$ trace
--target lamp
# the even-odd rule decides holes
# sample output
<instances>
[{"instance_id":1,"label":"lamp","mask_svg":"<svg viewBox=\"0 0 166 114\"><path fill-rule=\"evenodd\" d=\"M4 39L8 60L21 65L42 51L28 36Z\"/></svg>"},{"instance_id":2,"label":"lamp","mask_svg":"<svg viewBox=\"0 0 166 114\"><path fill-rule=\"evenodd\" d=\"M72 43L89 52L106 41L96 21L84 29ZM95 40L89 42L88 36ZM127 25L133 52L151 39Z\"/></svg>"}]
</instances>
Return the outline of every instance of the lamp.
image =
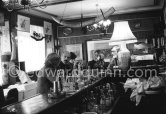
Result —
<instances>
[{"instance_id":1,"label":"lamp","mask_svg":"<svg viewBox=\"0 0 166 114\"><path fill-rule=\"evenodd\" d=\"M111 23L112 22L108 19L103 19L105 20L102 20L99 22L92 25L91 27L87 26L88 30L90 31L94 29L97 30L98 29L103 30L107 30Z\"/></svg>"},{"instance_id":2,"label":"lamp","mask_svg":"<svg viewBox=\"0 0 166 114\"><path fill-rule=\"evenodd\" d=\"M106 18L104 15L104 14L101 8L100 7L100 11L102 15L103 19L104 20L99 21L99 22L94 24L90 26L87 26L87 29L90 31L94 29L96 30L99 29L103 31L106 31L111 23L111 20L107 19ZM98 4L96 4L97 10L97 17L98 15Z\"/></svg>"},{"instance_id":3,"label":"lamp","mask_svg":"<svg viewBox=\"0 0 166 114\"><path fill-rule=\"evenodd\" d=\"M40 2L39 2L36 0L2 0L2 1L4 5L4 7L6 7L8 11L13 11L15 9L19 9L21 6L21 8L24 7L24 9L27 8L29 8L34 5L37 5L37 7L44 8L47 6L42 7L41 5L44 3L44 0L43 0Z\"/></svg>"},{"instance_id":4,"label":"lamp","mask_svg":"<svg viewBox=\"0 0 166 114\"><path fill-rule=\"evenodd\" d=\"M102 20L98 23L97 24L93 24L93 25L95 29L100 28L106 30L107 30L107 29L111 23L112 22L108 19L106 19L102 10L101 8L100 10L101 12L104 20ZM98 6L97 4L96 6Z\"/></svg>"},{"instance_id":5,"label":"lamp","mask_svg":"<svg viewBox=\"0 0 166 114\"><path fill-rule=\"evenodd\" d=\"M110 46L119 45L120 49L119 53L118 51L118 55L119 67L123 70L127 70L130 66L130 51L127 49L126 44L129 43L137 42L137 39L136 38L131 31L129 26L128 21L122 21L118 22L114 22L114 29L112 37L111 36L109 44Z\"/></svg>"}]
</instances>

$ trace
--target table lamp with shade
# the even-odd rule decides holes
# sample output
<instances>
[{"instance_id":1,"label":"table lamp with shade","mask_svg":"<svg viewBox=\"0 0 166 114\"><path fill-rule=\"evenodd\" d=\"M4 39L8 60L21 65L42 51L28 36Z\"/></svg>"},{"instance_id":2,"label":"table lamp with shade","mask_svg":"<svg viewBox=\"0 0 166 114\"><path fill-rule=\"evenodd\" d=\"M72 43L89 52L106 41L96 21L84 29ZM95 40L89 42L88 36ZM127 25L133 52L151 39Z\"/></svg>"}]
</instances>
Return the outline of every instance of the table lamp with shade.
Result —
<instances>
[{"instance_id":1,"label":"table lamp with shade","mask_svg":"<svg viewBox=\"0 0 166 114\"><path fill-rule=\"evenodd\" d=\"M126 44L131 43L137 42L137 39L136 38L130 29L128 22L129 21L120 21L118 22L114 22L114 28L112 37L110 38L109 45L112 46L118 45L120 47L120 51L118 53L118 59L119 63L118 61L119 64L118 65L121 70L124 71L128 70L130 66L131 58L130 51L127 49Z\"/></svg>"}]
</instances>

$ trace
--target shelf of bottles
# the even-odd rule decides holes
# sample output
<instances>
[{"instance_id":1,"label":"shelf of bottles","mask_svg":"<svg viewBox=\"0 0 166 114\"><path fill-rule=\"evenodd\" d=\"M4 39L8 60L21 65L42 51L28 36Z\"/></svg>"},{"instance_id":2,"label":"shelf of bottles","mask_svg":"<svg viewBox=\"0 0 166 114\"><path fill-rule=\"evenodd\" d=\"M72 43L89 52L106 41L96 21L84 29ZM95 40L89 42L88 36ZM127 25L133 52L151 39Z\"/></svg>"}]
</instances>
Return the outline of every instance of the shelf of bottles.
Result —
<instances>
[{"instance_id":1,"label":"shelf of bottles","mask_svg":"<svg viewBox=\"0 0 166 114\"><path fill-rule=\"evenodd\" d=\"M163 37L153 38L152 39L152 44L155 50L156 50L156 54L155 55L158 63L166 63L166 37L162 36Z\"/></svg>"},{"instance_id":2,"label":"shelf of bottles","mask_svg":"<svg viewBox=\"0 0 166 114\"><path fill-rule=\"evenodd\" d=\"M57 37L54 41L54 49L57 54L60 55L60 49L61 45L60 47L60 42L58 38Z\"/></svg>"},{"instance_id":3,"label":"shelf of bottles","mask_svg":"<svg viewBox=\"0 0 166 114\"><path fill-rule=\"evenodd\" d=\"M89 112L96 114L110 114L117 101L118 97L123 93L118 87L118 85L112 82L106 82L105 84L105 81L97 85L90 89L88 89L82 93L79 97L77 104L71 107L69 107L62 113L69 114L83 114Z\"/></svg>"}]
</instances>

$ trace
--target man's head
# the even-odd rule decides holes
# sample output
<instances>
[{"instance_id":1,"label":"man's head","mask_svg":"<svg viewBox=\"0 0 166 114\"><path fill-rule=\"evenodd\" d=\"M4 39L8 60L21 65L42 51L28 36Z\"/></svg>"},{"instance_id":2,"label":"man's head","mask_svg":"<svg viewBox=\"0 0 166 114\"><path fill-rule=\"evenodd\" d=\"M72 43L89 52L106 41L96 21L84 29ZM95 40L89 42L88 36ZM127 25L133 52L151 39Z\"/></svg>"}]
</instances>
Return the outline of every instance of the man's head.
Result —
<instances>
[{"instance_id":1,"label":"man's head","mask_svg":"<svg viewBox=\"0 0 166 114\"><path fill-rule=\"evenodd\" d=\"M75 53L71 52L70 53L70 62L73 63L74 63L74 62L77 57L77 55Z\"/></svg>"},{"instance_id":2,"label":"man's head","mask_svg":"<svg viewBox=\"0 0 166 114\"><path fill-rule=\"evenodd\" d=\"M114 46L111 51L113 56L113 58L117 58L118 53L120 49L119 46Z\"/></svg>"},{"instance_id":3,"label":"man's head","mask_svg":"<svg viewBox=\"0 0 166 114\"><path fill-rule=\"evenodd\" d=\"M96 50L95 52L94 50L94 54L93 57L95 61L99 60L100 56L100 50Z\"/></svg>"},{"instance_id":4,"label":"man's head","mask_svg":"<svg viewBox=\"0 0 166 114\"><path fill-rule=\"evenodd\" d=\"M103 60L104 60L105 56L102 52L100 55L100 59Z\"/></svg>"},{"instance_id":5,"label":"man's head","mask_svg":"<svg viewBox=\"0 0 166 114\"><path fill-rule=\"evenodd\" d=\"M67 51L65 51L62 55L62 62L66 64L67 63L70 61L71 57L70 53Z\"/></svg>"}]
</instances>

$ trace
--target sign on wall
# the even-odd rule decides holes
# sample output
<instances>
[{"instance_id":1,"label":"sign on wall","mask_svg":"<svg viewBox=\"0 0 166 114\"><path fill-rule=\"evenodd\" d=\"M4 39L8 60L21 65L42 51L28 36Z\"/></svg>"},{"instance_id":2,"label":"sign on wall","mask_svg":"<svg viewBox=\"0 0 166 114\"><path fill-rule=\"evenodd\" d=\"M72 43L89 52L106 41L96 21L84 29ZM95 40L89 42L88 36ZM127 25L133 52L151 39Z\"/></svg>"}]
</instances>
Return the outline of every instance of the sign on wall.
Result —
<instances>
[{"instance_id":1,"label":"sign on wall","mask_svg":"<svg viewBox=\"0 0 166 114\"><path fill-rule=\"evenodd\" d=\"M18 28L16 29L22 31L26 32L30 32L30 18L29 17L21 16L23 15L18 15L18 19L17 22Z\"/></svg>"},{"instance_id":2,"label":"sign on wall","mask_svg":"<svg viewBox=\"0 0 166 114\"><path fill-rule=\"evenodd\" d=\"M47 35L52 35L52 24L48 22L44 21L44 34Z\"/></svg>"}]
</instances>

